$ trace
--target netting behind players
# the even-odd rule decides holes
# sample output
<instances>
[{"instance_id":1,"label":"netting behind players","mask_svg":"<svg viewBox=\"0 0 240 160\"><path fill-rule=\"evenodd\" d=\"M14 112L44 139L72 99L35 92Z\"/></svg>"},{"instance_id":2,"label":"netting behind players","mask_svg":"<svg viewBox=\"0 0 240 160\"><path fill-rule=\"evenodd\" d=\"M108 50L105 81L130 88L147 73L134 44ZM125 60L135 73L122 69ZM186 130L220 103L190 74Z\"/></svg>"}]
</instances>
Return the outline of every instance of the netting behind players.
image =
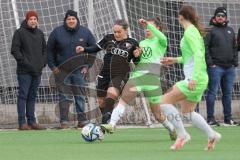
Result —
<instances>
[{"instance_id":1,"label":"netting behind players","mask_svg":"<svg viewBox=\"0 0 240 160\"><path fill-rule=\"evenodd\" d=\"M16 100L17 102L17 86L18 88L16 73L16 63L10 53L11 41L15 29L18 28L22 20L24 20L26 11L32 9L37 11L39 15L39 26L44 32L47 39L52 30L63 23L65 12L69 9L75 9L79 14L80 24L89 27L94 34L97 40L101 39L106 33L111 33L113 24L116 19L122 18L124 5L121 1L105 0L41 0L37 1L33 0L20 0L16 1L2 0L0 10L0 28L1 32L0 43L0 107L0 122L1 126L12 126L17 125ZM54 123L58 122L58 109L57 105L58 99L57 91L55 86L49 86L49 79L51 75L51 71L46 67L43 72L42 79L38 92L36 111L37 118L40 123ZM95 79L101 67L101 60L103 56L103 53L98 53L98 60L94 65L90 71L89 77L92 83L88 85L95 88ZM87 103L87 107L86 111L90 111L98 107L96 103L96 97L95 93L88 93ZM76 119L74 106L71 106L70 119L72 121ZM99 117L99 111L92 111L89 118ZM137 112L145 117L140 108ZM141 119L141 123L146 120ZM136 114L135 116L141 117Z\"/></svg>"},{"instance_id":2,"label":"netting behind players","mask_svg":"<svg viewBox=\"0 0 240 160\"><path fill-rule=\"evenodd\" d=\"M185 0L184 2L179 0L175 1L161 0L123 0L119 1L115 0L29 0L1 0L0 15L0 94L0 124L13 126L17 124L16 104L17 90L17 83L15 71L16 67L15 61L10 54L11 40L14 32L24 18L26 10L33 9L39 13L39 19L40 27L44 32L47 39L51 31L57 26L62 24L65 12L69 9L73 9L78 11L81 24L90 28L93 32L97 40L101 38L107 33L111 33L114 20L121 18L128 19L131 27L131 35L138 40L144 39L143 28L136 23L139 18L150 18L154 16L159 16L167 27L166 33L169 42L168 55L176 56L180 54L179 49L179 41L182 35L183 31L178 22L177 15L179 9L183 3L188 3L194 6L202 18L205 25L207 25L211 16L212 16L215 8L221 6L226 6L230 23L236 32L240 24L240 0ZM39 122L52 124L58 122L57 100L58 101L57 91L54 86L49 87L49 78L52 72L46 67L43 72L42 79L38 94L36 111ZM121 123L144 124L148 119L143 107L144 102L139 98L135 107L129 108L127 116L124 117ZM176 65L167 69L163 72L162 81L163 85L167 89L178 80L183 78L181 65ZM239 69L238 67L236 82L234 86L233 101L233 111L239 111L240 106L239 101L240 96L239 89ZM97 61L91 70L89 76L93 83L88 85L95 88L94 80L101 66L101 62ZM89 96L87 99L87 110L91 110L97 107L95 96ZM204 99L200 104L200 112L205 116L205 104ZM221 112L222 108L221 104L217 102L216 107L216 111ZM99 59L103 58L103 53L99 53ZM74 121L75 115L71 114L70 118ZM90 116L99 116L99 113L95 113ZM73 105L70 113L74 113ZM218 100L221 96L221 93L219 93ZM88 94L95 95L92 92ZM239 113L234 115L239 115Z\"/></svg>"},{"instance_id":3,"label":"netting behind players","mask_svg":"<svg viewBox=\"0 0 240 160\"><path fill-rule=\"evenodd\" d=\"M159 16L164 24L165 24L167 29L166 34L168 38L169 45L167 53L168 56L178 56L181 54L179 48L180 41L183 33L183 28L181 28L178 19L178 12L180 8L183 4L189 4L193 6L197 11L205 27L208 27L210 19L214 14L215 9L218 7L223 6L227 8L228 14L229 25L234 28L236 35L240 24L240 16L239 18L240 10L240 0L189 0L179 1L157 0L126 0L126 8L131 26L132 30L132 35L140 40L144 38L144 33L143 29L137 23L138 18L144 18L148 19L157 16ZM165 91L177 81L184 78L182 70L182 66L177 65L164 69L162 77L162 85ZM232 100L233 116L238 119L240 115L240 101L239 103L240 95L240 66L237 69L237 74L234 86ZM221 92L220 90L216 100L215 110L217 119L222 119L222 105L220 101L222 96ZM203 101L200 104L200 113L206 117L206 112L205 97L203 97Z\"/></svg>"}]
</instances>

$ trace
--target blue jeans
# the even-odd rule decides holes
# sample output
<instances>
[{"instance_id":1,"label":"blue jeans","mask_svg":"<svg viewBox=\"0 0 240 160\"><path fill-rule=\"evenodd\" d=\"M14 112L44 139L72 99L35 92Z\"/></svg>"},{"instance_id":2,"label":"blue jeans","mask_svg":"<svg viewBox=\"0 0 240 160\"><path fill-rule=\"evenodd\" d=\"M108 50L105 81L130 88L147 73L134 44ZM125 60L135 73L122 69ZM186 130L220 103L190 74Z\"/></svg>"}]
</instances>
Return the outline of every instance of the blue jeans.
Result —
<instances>
[{"instance_id":1,"label":"blue jeans","mask_svg":"<svg viewBox=\"0 0 240 160\"><path fill-rule=\"evenodd\" d=\"M218 66L214 67L209 67L208 70L209 81L207 94L206 99L207 113L207 117L209 120L213 118L214 118L214 112L215 98L218 92L219 85L221 87L222 93L222 103L223 107L224 119L226 121L230 119L231 119L231 107L232 89L233 87L236 74L235 71L235 67L225 68Z\"/></svg>"},{"instance_id":2,"label":"blue jeans","mask_svg":"<svg viewBox=\"0 0 240 160\"><path fill-rule=\"evenodd\" d=\"M35 103L37 91L39 85L41 80L41 76L33 76L29 74L18 74L17 76L19 87L17 100L17 104L18 120L19 125L22 125L26 123L26 119L24 118L27 118L27 123L30 125L36 122L35 113Z\"/></svg>"},{"instance_id":3,"label":"blue jeans","mask_svg":"<svg viewBox=\"0 0 240 160\"><path fill-rule=\"evenodd\" d=\"M86 87L85 75L83 75L80 71L76 71L72 73L64 79L64 85L62 85L58 86L59 92L59 100L60 118L60 122L63 123L67 122L69 120L68 117L70 103L72 102L72 98L74 97L75 104L76 108L77 116L79 122L83 122L86 121L86 116L84 112L85 110L85 85Z\"/></svg>"}]
</instances>

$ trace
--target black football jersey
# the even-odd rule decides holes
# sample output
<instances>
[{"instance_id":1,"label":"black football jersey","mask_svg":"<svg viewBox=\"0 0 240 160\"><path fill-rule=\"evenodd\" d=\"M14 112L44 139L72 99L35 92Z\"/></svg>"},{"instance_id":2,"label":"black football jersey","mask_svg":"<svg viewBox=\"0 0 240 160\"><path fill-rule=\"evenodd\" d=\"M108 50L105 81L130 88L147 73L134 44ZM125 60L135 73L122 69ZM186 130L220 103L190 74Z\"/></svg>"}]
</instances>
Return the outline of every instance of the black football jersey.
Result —
<instances>
[{"instance_id":1,"label":"black football jersey","mask_svg":"<svg viewBox=\"0 0 240 160\"><path fill-rule=\"evenodd\" d=\"M118 74L119 73L129 72L130 68L129 63L132 59L134 63L138 61L139 59L134 57L133 52L139 44L138 43L135 39L128 37L128 38L121 41L117 41L114 36L113 34L109 34L107 35L97 43L98 47L106 51L106 53L104 57L104 64L103 69L107 70L111 69L114 73Z\"/></svg>"}]
</instances>

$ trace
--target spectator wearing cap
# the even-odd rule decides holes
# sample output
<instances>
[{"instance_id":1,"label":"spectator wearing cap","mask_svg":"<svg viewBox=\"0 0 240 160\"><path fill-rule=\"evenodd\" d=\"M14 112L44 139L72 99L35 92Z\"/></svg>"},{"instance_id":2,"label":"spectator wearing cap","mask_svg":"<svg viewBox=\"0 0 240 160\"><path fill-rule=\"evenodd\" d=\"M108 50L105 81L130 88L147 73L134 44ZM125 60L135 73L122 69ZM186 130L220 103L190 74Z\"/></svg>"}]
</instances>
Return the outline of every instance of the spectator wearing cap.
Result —
<instances>
[{"instance_id":1,"label":"spectator wearing cap","mask_svg":"<svg viewBox=\"0 0 240 160\"><path fill-rule=\"evenodd\" d=\"M13 36L12 40L11 53L14 57L17 63L17 77L19 88L18 90L17 105L18 118L19 130L25 130L34 129L38 130L40 129L45 129L36 122L35 111L35 103L37 91L39 84L40 84L42 71L46 64L47 60L47 56L46 43L43 32L38 28L38 16L37 12L31 10L26 13L25 20L22 21L20 28L16 30Z\"/></svg>"},{"instance_id":2,"label":"spectator wearing cap","mask_svg":"<svg viewBox=\"0 0 240 160\"><path fill-rule=\"evenodd\" d=\"M65 15L64 21L63 25L56 28L52 31L50 35L47 43L48 59L48 65L51 70L55 76L55 80L57 87L59 91L59 99L60 121L60 129L64 129L69 127L68 123L69 119L68 115L69 111L69 107L74 98L75 105L77 114L78 123L77 127L81 128L87 123L86 114L84 113L85 109L85 91L84 87L86 83L85 80L85 75L90 67L92 66L95 59L88 59L87 56L82 56L80 57L84 64L80 64L76 68L71 68L72 72L64 78L64 83L59 83L61 75L63 75L64 71L63 68L68 69L74 64L74 59L79 57L80 55L76 53L76 46L80 45L85 47L94 45L96 42L94 36L88 28L81 26L76 12L72 10L68 10Z\"/></svg>"},{"instance_id":3,"label":"spectator wearing cap","mask_svg":"<svg viewBox=\"0 0 240 160\"><path fill-rule=\"evenodd\" d=\"M234 30L228 26L227 11L225 7L220 7L215 10L214 16L210 19L210 24L212 27L207 35L206 34L205 40L206 58L206 62L208 67L207 69L209 77L208 91L206 96L207 116L207 122L211 125L219 125L219 123L215 120L214 113L215 98L218 93L219 86L221 87L222 95L222 101L224 117L224 125L232 125L237 124L232 118L231 102L232 96L232 89L234 84L235 76L236 76L235 69L238 65L237 48Z\"/></svg>"}]
</instances>

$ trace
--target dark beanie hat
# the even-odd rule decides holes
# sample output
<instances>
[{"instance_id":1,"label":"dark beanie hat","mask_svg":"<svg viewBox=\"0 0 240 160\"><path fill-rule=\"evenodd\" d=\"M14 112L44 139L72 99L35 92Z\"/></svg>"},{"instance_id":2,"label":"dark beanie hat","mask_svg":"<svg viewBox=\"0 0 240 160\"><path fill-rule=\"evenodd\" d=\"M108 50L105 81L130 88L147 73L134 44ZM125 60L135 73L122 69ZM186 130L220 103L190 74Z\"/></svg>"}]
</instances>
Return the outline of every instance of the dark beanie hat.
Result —
<instances>
[{"instance_id":1,"label":"dark beanie hat","mask_svg":"<svg viewBox=\"0 0 240 160\"><path fill-rule=\"evenodd\" d=\"M26 20L28 21L30 17L34 16L35 17L36 17L38 21L38 15L36 11L32 10L31 10L27 12L26 15Z\"/></svg>"},{"instance_id":2,"label":"dark beanie hat","mask_svg":"<svg viewBox=\"0 0 240 160\"><path fill-rule=\"evenodd\" d=\"M215 10L214 17L219 13L222 13L226 15L224 16L227 16L227 12L226 8L222 7L219 7Z\"/></svg>"},{"instance_id":3,"label":"dark beanie hat","mask_svg":"<svg viewBox=\"0 0 240 160\"><path fill-rule=\"evenodd\" d=\"M68 16L73 16L78 20L79 20L78 17L77 12L72 10L68 10L65 15L64 22L66 20Z\"/></svg>"}]
</instances>

